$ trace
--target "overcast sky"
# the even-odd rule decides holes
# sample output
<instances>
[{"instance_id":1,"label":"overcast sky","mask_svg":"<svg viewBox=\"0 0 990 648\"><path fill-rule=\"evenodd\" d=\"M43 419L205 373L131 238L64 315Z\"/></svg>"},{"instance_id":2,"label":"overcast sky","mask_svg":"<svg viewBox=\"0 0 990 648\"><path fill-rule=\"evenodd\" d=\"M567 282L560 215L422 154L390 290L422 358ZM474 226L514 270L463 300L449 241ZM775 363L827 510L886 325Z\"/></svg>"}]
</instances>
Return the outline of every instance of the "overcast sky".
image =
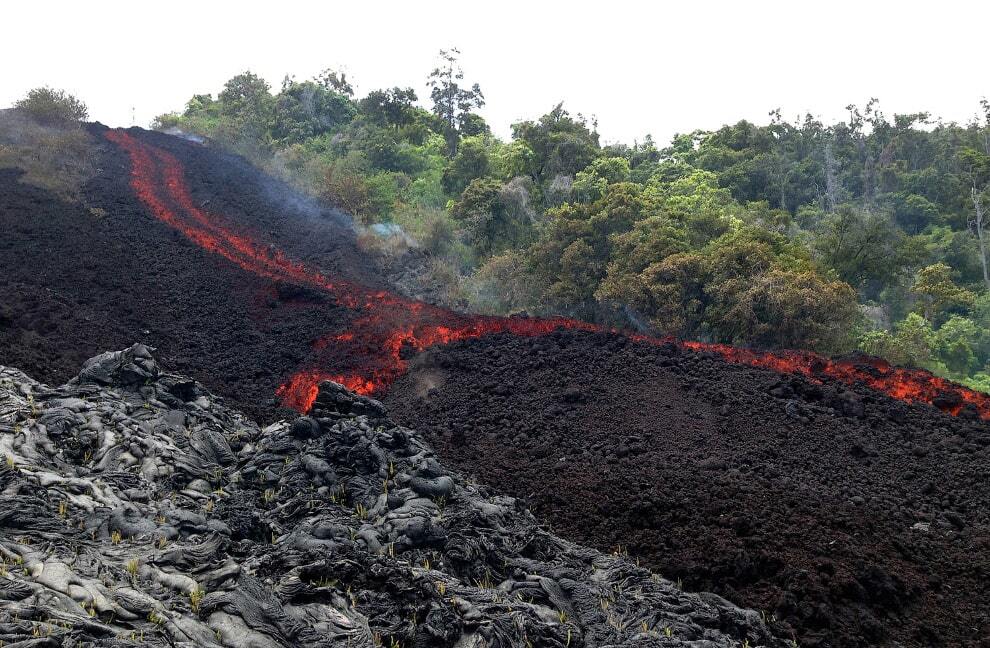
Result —
<instances>
[{"instance_id":1,"label":"overcast sky","mask_svg":"<svg viewBox=\"0 0 990 648\"><path fill-rule=\"evenodd\" d=\"M604 140L629 142L648 133L664 143L675 133L718 126L744 117L765 124L768 111L779 106L788 118L808 111L828 119L842 118L845 106L879 96L884 113L928 111L947 120L966 121L976 112L980 98L990 94L986 37L990 4L976 0L931 2L846 0L628 2L617 0L550 2L545 0L356 2L242 1L97 2L34 0L4 3L0 58L0 106L8 106L32 87L45 84L64 88L88 102L91 118L112 125L147 125L156 114L180 109L194 93L217 93L229 77L250 68L276 87L287 73L305 80L328 66L345 68L353 78L359 95L377 87L412 86L426 99L425 80L440 48L459 47L467 82L480 82L488 102L482 113L498 134L506 136L513 121L540 116L562 100L570 111L597 116Z\"/></svg>"}]
</instances>

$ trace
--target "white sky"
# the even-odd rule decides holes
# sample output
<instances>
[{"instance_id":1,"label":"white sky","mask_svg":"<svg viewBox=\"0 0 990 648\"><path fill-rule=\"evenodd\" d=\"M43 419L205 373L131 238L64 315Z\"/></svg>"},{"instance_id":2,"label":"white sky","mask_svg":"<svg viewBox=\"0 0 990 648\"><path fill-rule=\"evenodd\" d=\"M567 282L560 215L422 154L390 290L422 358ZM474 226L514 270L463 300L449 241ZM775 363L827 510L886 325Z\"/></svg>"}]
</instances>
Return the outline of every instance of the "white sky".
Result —
<instances>
[{"instance_id":1,"label":"white sky","mask_svg":"<svg viewBox=\"0 0 990 648\"><path fill-rule=\"evenodd\" d=\"M146 126L158 113L181 109L194 93L217 93L228 78L249 68L277 87L286 72L305 80L326 67L343 67L355 79L358 95L379 87L412 86L426 99L425 79L440 48L460 47L467 82L480 82L488 102L482 113L499 135L508 136L511 122L540 116L562 99L569 111L597 115L604 141L630 141L650 132L662 144L675 133L718 126L744 117L765 124L769 110L779 106L787 118L808 111L831 120L845 116L844 106L879 96L884 113L929 111L948 120L966 121L977 111L979 98L990 94L986 33L990 3L980 0L938 2L842 0L630 2L615 0L549 2L542 0L332 2L328 1L224 2L173 0L169 2L14 0L0 8L0 106L8 106L30 88L46 84L67 89L89 104L91 118L114 126L135 124Z\"/></svg>"}]
</instances>

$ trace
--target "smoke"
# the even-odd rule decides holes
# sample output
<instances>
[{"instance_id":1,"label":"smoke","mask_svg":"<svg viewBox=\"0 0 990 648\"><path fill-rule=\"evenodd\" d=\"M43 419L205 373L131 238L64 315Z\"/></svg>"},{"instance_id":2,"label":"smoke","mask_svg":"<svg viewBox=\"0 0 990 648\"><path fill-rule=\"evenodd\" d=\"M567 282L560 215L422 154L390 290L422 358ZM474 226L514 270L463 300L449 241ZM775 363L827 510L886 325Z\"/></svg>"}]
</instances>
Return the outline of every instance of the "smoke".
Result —
<instances>
[{"instance_id":1,"label":"smoke","mask_svg":"<svg viewBox=\"0 0 990 648\"><path fill-rule=\"evenodd\" d=\"M176 127L171 127L163 131L166 134L178 137L201 145L205 145L207 141L204 137L191 133L186 132Z\"/></svg>"},{"instance_id":2,"label":"smoke","mask_svg":"<svg viewBox=\"0 0 990 648\"><path fill-rule=\"evenodd\" d=\"M652 327L637 311L627 304L622 306L622 310L627 319L635 328L639 333L648 334L654 334L655 332Z\"/></svg>"}]
</instances>

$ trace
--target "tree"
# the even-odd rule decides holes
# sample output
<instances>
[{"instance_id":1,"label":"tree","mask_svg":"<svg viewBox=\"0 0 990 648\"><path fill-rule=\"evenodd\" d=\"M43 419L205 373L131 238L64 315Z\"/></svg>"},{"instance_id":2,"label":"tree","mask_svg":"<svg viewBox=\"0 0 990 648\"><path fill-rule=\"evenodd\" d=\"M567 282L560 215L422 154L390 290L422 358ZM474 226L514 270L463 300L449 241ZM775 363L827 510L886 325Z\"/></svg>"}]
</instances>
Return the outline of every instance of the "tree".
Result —
<instances>
[{"instance_id":1,"label":"tree","mask_svg":"<svg viewBox=\"0 0 990 648\"><path fill-rule=\"evenodd\" d=\"M578 238L565 248L560 258L560 269L557 280L549 287L548 296L554 303L574 305L582 309L588 309L594 301L594 294L601 272L601 264L595 252L588 242Z\"/></svg>"},{"instance_id":2,"label":"tree","mask_svg":"<svg viewBox=\"0 0 990 648\"><path fill-rule=\"evenodd\" d=\"M211 94L196 94L187 103L184 111L183 116L187 117L194 116L201 113L207 113L214 112L217 106L217 102L213 98Z\"/></svg>"},{"instance_id":3,"label":"tree","mask_svg":"<svg viewBox=\"0 0 990 648\"><path fill-rule=\"evenodd\" d=\"M841 279L860 289L875 294L891 283L899 272L898 251L903 235L885 213L860 209L850 204L842 204L834 212L823 216L815 229L812 245L826 266L835 269Z\"/></svg>"},{"instance_id":4,"label":"tree","mask_svg":"<svg viewBox=\"0 0 990 648\"><path fill-rule=\"evenodd\" d=\"M990 292L990 260L987 249L988 245L986 238L990 235L987 231L988 225L988 219L983 199L990 188L990 153L985 154L971 148L961 150L960 159L970 186L970 199L975 210L968 222L970 227L975 233L978 239L985 287ZM987 113L988 124L986 129L990 130L990 109Z\"/></svg>"},{"instance_id":5,"label":"tree","mask_svg":"<svg viewBox=\"0 0 990 648\"><path fill-rule=\"evenodd\" d=\"M372 222L374 213L367 184L358 174L330 165L325 174L322 193L322 198L332 205L341 209L366 224Z\"/></svg>"},{"instance_id":6,"label":"tree","mask_svg":"<svg viewBox=\"0 0 990 648\"><path fill-rule=\"evenodd\" d=\"M602 157L595 160L584 170L577 173L572 188L576 199L586 202L592 202L602 197L608 185L628 180L630 173L630 165L627 159L619 157Z\"/></svg>"},{"instance_id":7,"label":"tree","mask_svg":"<svg viewBox=\"0 0 990 648\"><path fill-rule=\"evenodd\" d=\"M971 307L975 302L975 295L970 291L957 285L952 278L952 269L946 264L940 262L928 266L919 270L911 292L918 297L920 310L925 318L931 322L935 322L947 312L957 309L965 309Z\"/></svg>"},{"instance_id":8,"label":"tree","mask_svg":"<svg viewBox=\"0 0 990 648\"><path fill-rule=\"evenodd\" d=\"M272 137L283 144L299 143L339 129L351 121L358 111L349 98L311 81L297 82L287 78L279 95L275 98L273 124L271 129Z\"/></svg>"},{"instance_id":9,"label":"tree","mask_svg":"<svg viewBox=\"0 0 990 648\"><path fill-rule=\"evenodd\" d=\"M740 206L733 199L729 190L720 187L717 177L711 172L691 170L688 174L665 183L655 174L649 181L645 194L651 201L655 201L657 211L661 211L670 219L683 225L693 246L700 247L728 232L734 224L741 224L738 216L741 212Z\"/></svg>"},{"instance_id":10,"label":"tree","mask_svg":"<svg viewBox=\"0 0 990 648\"><path fill-rule=\"evenodd\" d=\"M653 328L659 331L684 337L697 335L704 322L705 314L710 300L706 290L710 277L709 265L703 256L689 252L678 252L668 255L664 255L635 274L621 274L618 256L610 265L606 276L596 294L598 299L632 307L639 313L647 316Z\"/></svg>"},{"instance_id":11,"label":"tree","mask_svg":"<svg viewBox=\"0 0 990 648\"><path fill-rule=\"evenodd\" d=\"M354 90L350 82L348 82L346 72L331 68L327 68L317 76L315 80L325 89L332 91L350 98L354 97Z\"/></svg>"},{"instance_id":12,"label":"tree","mask_svg":"<svg viewBox=\"0 0 990 648\"><path fill-rule=\"evenodd\" d=\"M952 315L936 332L935 339L940 359L944 362L948 369L961 375L968 375L973 370L979 367L977 352L982 339L986 334L970 319L957 315Z\"/></svg>"},{"instance_id":13,"label":"tree","mask_svg":"<svg viewBox=\"0 0 990 648\"><path fill-rule=\"evenodd\" d=\"M379 126L390 127L397 130L414 122L416 112L415 103L417 96L413 88L403 88L396 87L386 90L373 90L364 98L360 100L359 105L361 111L369 121Z\"/></svg>"},{"instance_id":14,"label":"tree","mask_svg":"<svg viewBox=\"0 0 990 648\"><path fill-rule=\"evenodd\" d=\"M229 131L226 136L233 140L245 136L256 141L262 141L267 137L274 120L275 99L270 92L270 86L265 80L248 71L231 78L225 85L218 98L221 115L227 119Z\"/></svg>"},{"instance_id":15,"label":"tree","mask_svg":"<svg viewBox=\"0 0 990 648\"><path fill-rule=\"evenodd\" d=\"M444 169L441 182L445 192L454 195L460 195L472 180L488 176L491 172L491 164L486 144L483 138L479 137L464 138L455 156Z\"/></svg>"},{"instance_id":16,"label":"tree","mask_svg":"<svg viewBox=\"0 0 990 648\"><path fill-rule=\"evenodd\" d=\"M563 107L562 102L536 122L526 121L517 123L512 126L513 138L525 143L532 154L527 159L527 171L537 184L548 184L560 175L573 176L579 171L587 167L597 157L600 148L598 134L589 128L583 117L573 118Z\"/></svg>"},{"instance_id":17,"label":"tree","mask_svg":"<svg viewBox=\"0 0 990 648\"><path fill-rule=\"evenodd\" d=\"M930 225L937 225L939 221L938 207L925 197L916 194L899 192L892 195L894 221L903 229L911 233L918 233Z\"/></svg>"},{"instance_id":18,"label":"tree","mask_svg":"<svg viewBox=\"0 0 990 648\"><path fill-rule=\"evenodd\" d=\"M460 135L464 137L491 135L491 130L486 121L479 114L471 112L466 112L461 114L458 120Z\"/></svg>"},{"instance_id":19,"label":"tree","mask_svg":"<svg viewBox=\"0 0 990 648\"><path fill-rule=\"evenodd\" d=\"M507 243L513 235L514 223L510 223L505 207L500 198L502 183L490 178L478 178L471 181L451 210L452 216L463 225L470 235L472 243L479 253L486 256Z\"/></svg>"},{"instance_id":20,"label":"tree","mask_svg":"<svg viewBox=\"0 0 990 648\"><path fill-rule=\"evenodd\" d=\"M85 120L88 116L88 110L86 104L74 96L62 90L58 90L47 87L39 87L29 91L26 96L15 103L14 108L28 115L36 121L46 125L55 125Z\"/></svg>"},{"instance_id":21,"label":"tree","mask_svg":"<svg viewBox=\"0 0 990 648\"><path fill-rule=\"evenodd\" d=\"M763 347L811 349L831 353L847 350L852 341L852 334L860 316L855 292L847 283L825 279L813 271L796 271L774 268L752 278L741 292L737 293L728 308L722 310L710 326L723 338L735 342L746 342Z\"/></svg>"},{"instance_id":22,"label":"tree","mask_svg":"<svg viewBox=\"0 0 990 648\"><path fill-rule=\"evenodd\" d=\"M936 341L935 333L930 322L917 313L911 313L896 325L893 333L885 330L875 330L864 333L859 342L859 349L871 355L881 357L896 365L911 367L925 367L931 365Z\"/></svg>"},{"instance_id":23,"label":"tree","mask_svg":"<svg viewBox=\"0 0 990 648\"><path fill-rule=\"evenodd\" d=\"M444 125L444 133L448 146L448 153L451 158L457 150L459 134L458 127L464 117L474 109L483 107L485 103L484 97L479 85L475 83L469 88L463 88L460 83L465 77L459 62L460 51L455 47L450 50L440 50L439 56L442 62L428 76L428 85L431 89L431 97L433 104L433 111Z\"/></svg>"}]
</instances>

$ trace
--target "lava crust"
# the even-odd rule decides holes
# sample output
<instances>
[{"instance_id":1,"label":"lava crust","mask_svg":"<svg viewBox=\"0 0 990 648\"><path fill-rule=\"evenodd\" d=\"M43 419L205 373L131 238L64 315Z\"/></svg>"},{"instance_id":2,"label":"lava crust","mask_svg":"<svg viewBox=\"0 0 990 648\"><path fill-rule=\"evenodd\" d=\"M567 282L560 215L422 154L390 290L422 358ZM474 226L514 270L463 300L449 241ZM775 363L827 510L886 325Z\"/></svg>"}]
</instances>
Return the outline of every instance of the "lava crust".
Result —
<instances>
[{"instance_id":1,"label":"lava crust","mask_svg":"<svg viewBox=\"0 0 990 648\"><path fill-rule=\"evenodd\" d=\"M522 499L560 534L605 550L622 547L668 578L681 579L690 588L715 591L737 603L764 611L779 636L796 636L800 646L986 645L990 640L990 427L974 415L953 418L928 405L904 404L866 387L729 364L716 354L685 351L682 347L636 344L621 336L561 331L536 340L499 336L434 349L411 362L412 370L384 398L397 420L421 430L450 464Z\"/></svg>"}]
</instances>

